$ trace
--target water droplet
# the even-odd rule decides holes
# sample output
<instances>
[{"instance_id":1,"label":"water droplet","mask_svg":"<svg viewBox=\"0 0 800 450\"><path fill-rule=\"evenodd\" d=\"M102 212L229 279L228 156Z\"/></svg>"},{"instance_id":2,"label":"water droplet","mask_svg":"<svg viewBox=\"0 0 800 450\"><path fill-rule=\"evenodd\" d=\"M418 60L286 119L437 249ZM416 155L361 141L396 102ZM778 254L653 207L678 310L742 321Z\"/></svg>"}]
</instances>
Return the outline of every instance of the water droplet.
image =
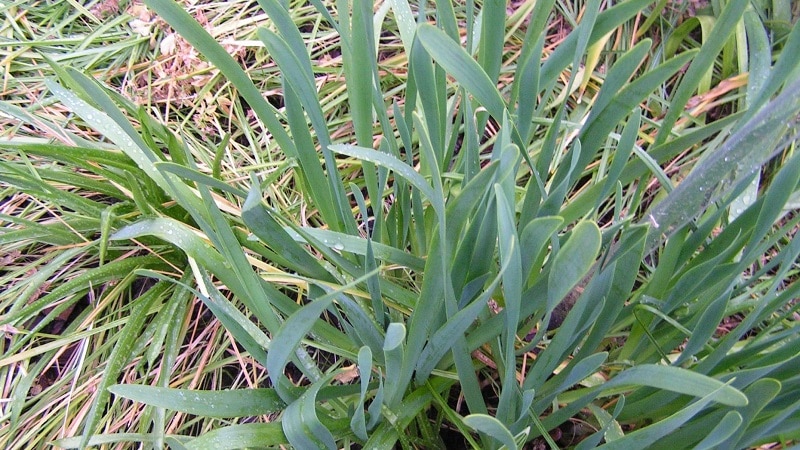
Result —
<instances>
[{"instance_id":1,"label":"water droplet","mask_svg":"<svg viewBox=\"0 0 800 450\"><path fill-rule=\"evenodd\" d=\"M257 236L256 236L252 233L251 233L247 236L247 240L253 242L255 242L259 240Z\"/></svg>"},{"instance_id":2,"label":"water droplet","mask_svg":"<svg viewBox=\"0 0 800 450\"><path fill-rule=\"evenodd\" d=\"M338 242L334 244L333 248L336 250L340 251L344 250L345 247L344 246L341 242Z\"/></svg>"}]
</instances>

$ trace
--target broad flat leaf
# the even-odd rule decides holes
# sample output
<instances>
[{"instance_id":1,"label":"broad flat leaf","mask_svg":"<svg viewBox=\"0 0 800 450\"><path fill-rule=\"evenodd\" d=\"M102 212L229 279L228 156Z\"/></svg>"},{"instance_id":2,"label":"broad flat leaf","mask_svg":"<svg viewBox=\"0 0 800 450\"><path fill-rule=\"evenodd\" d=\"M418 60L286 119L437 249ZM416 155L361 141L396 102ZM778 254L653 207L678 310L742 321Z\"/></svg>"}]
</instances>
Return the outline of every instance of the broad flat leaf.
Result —
<instances>
[{"instance_id":1,"label":"broad flat leaf","mask_svg":"<svg viewBox=\"0 0 800 450\"><path fill-rule=\"evenodd\" d=\"M514 437L508 429L508 428L495 418L484 414L471 414L463 419L463 422L474 429L490 436L500 442L508 449L512 449L516 450L518 448L515 441Z\"/></svg>"},{"instance_id":2,"label":"broad flat leaf","mask_svg":"<svg viewBox=\"0 0 800 450\"><path fill-rule=\"evenodd\" d=\"M481 30L478 54L478 60L479 64L488 75L490 81L496 84L500 70L504 51L506 18L508 14L505 1L488 1L483 3L481 13Z\"/></svg>"},{"instance_id":3,"label":"broad flat leaf","mask_svg":"<svg viewBox=\"0 0 800 450\"><path fill-rule=\"evenodd\" d=\"M575 226L565 244L561 247L556 255L550 270L548 285L548 310L552 308L568 294L572 288L576 286L587 273L596 260L601 244L601 234L596 224L592 222L582 221Z\"/></svg>"},{"instance_id":4,"label":"broad flat leaf","mask_svg":"<svg viewBox=\"0 0 800 450\"><path fill-rule=\"evenodd\" d=\"M331 296L315 300L293 313L283 324L274 336L267 354L266 368L273 385L278 387L278 392L284 400L291 401L291 395L281 391L283 372L286 365L294 352L299 346L301 341L319 319L320 314L333 303L334 297Z\"/></svg>"},{"instance_id":5,"label":"broad flat leaf","mask_svg":"<svg viewBox=\"0 0 800 450\"><path fill-rule=\"evenodd\" d=\"M787 81L791 82L793 74L795 74L798 66L798 60L796 56L800 51L800 27L794 26L786 40L778 60L769 72L767 80L762 83L757 95L753 95L749 105L749 108L745 115L748 119L756 114L760 109Z\"/></svg>"},{"instance_id":6,"label":"broad flat leaf","mask_svg":"<svg viewBox=\"0 0 800 450\"><path fill-rule=\"evenodd\" d=\"M624 408L625 396L620 396L614 410L614 415L610 414L605 410L591 403L587 405L589 409L595 417L602 428L590 436L579 443L575 450L587 450L596 447L604 438L607 442L611 442L624 436L624 432L616 418L621 410Z\"/></svg>"},{"instance_id":7,"label":"broad flat leaf","mask_svg":"<svg viewBox=\"0 0 800 450\"><path fill-rule=\"evenodd\" d=\"M743 421L741 414L735 411L729 411L717 425L705 436L703 440L694 446L695 449L708 449L725 448L719 446L723 441L730 436L740 428Z\"/></svg>"},{"instance_id":8,"label":"broad flat leaf","mask_svg":"<svg viewBox=\"0 0 800 450\"><path fill-rule=\"evenodd\" d=\"M386 376L385 383L385 401L386 405L391 407L399 404L402 399L403 391L407 382L406 377L402 373L404 361L406 329L403 323L390 323L387 329L383 349L385 361Z\"/></svg>"},{"instance_id":9,"label":"broad flat leaf","mask_svg":"<svg viewBox=\"0 0 800 450\"><path fill-rule=\"evenodd\" d=\"M800 110L800 78L780 93L757 114L733 133L722 146L699 165L695 167L667 198L657 204L650 214L642 222L652 225L648 241L648 251L652 250L660 241L662 235L670 235L700 214L713 199L725 194L726 188L717 193L719 184L735 169L739 170L736 180L743 180L756 173L769 156L778 138L787 130L787 126Z\"/></svg>"},{"instance_id":10,"label":"broad flat leaf","mask_svg":"<svg viewBox=\"0 0 800 450\"><path fill-rule=\"evenodd\" d=\"M667 418L645 427L632 432L619 439L607 443L597 448L609 450L625 450L633 448L646 448L693 418L718 396L723 388L720 387L674 414Z\"/></svg>"},{"instance_id":11,"label":"broad flat leaf","mask_svg":"<svg viewBox=\"0 0 800 450\"><path fill-rule=\"evenodd\" d=\"M549 242L551 237L556 233L563 223L563 219L557 216L537 217L526 225L521 234L520 239L520 245L522 257L522 273L524 277L535 278L541 268L544 257L543 251Z\"/></svg>"},{"instance_id":12,"label":"broad flat leaf","mask_svg":"<svg viewBox=\"0 0 800 450\"><path fill-rule=\"evenodd\" d=\"M368 440L366 418L364 404L371 376L372 362L372 353L369 347L364 346L359 350L358 359L358 364L359 382L361 389L358 401L350 423L350 428L361 440Z\"/></svg>"},{"instance_id":13,"label":"broad flat leaf","mask_svg":"<svg viewBox=\"0 0 800 450\"><path fill-rule=\"evenodd\" d=\"M504 353L502 357L504 364L511 365L516 358L515 353L515 344L518 339L517 334L522 299L523 277L519 241L515 225L515 215L500 183L495 183L494 188L497 207L498 235L500 256L503 262L502 287L504 298L505 324L504 335L501 341L502 347ZM517 403L519 395L519 390L515 370L506 370L502 382L502 388L496 412L496 417L505 423L512 423L517 417Z\"/></svg>"},{"instance_id":14,"label":"broad flat leaf","mask_svg":"<svg viewBox=\"0 0 800 450\"><path fill-rule=\"evenodd\" d=\"M747 436L747 430L753 426L753 422L758 418L762 410L780 393L781 387L781 383L774 379L768 378L764 378L755 382L744 390L750 400L749 404L738 410L743 420L743 425L736 432L720 445L720 448L725 448L738 447L742 444L741 440Z\"/></svg>"},{"instance_id":15,"label":"broad flat leaf","mask_svg":"<svg viewBox=\"0 0 800 450\"><path fill-rule=\"evenodd\" d=\"M299 398L290 404L286 409L282 418L282 428L290 443L296 448L308 449L325 448L332 450L337 448L333 434L319 419L316 412L316 404L318 391L329 382L337 372L334 372L317 381Z\"/></svg>"},{"instance_id":16,"label":"broad flat leaf","mask_svg":"<svg viewBox=\"0 0 800 450\"><path fill-rule=\"evenodd\" d=\"M742 392L717 380L701 374L677 367L648 364L633 367L622 372L611 380L600 387L606 396L616 391L624 391L620 386L647 386L678 393L701 397L714 393L713 400L729 406L742 407L748 405L748 399Z\"/></svg>"}]
</instances>

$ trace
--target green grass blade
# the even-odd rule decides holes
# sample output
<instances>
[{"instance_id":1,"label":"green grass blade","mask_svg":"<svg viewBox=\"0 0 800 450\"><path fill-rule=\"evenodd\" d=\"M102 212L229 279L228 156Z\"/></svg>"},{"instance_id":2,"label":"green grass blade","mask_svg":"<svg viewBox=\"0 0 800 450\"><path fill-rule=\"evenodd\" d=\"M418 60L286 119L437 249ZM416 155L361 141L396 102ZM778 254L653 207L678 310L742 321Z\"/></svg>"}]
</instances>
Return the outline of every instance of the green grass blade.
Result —
<instances>
[{"instance_id":1,"label":"green grass blade","mask_svg":"<svg viewBox=\"0 0 800 450\"><path fill-rule=\"evenodd\" d=\"M275 289L261 282L249 266L245 267L240 263L234 264L184 225L173 219L160 218L156 219L146 219L123 228L111 236L112 240L130 239L145 235L151 235L176 245L188 255L198 261L199 265L210 270L232 290L243 303L269 328L275 330L279 328L275 323L275 313L268 302L263 301L267 297L274 302L276 307L285 313L291 313L297 309L297 305L292 301ZM236 249L242 251L237 241L236 247L231 247L229 251ZM249 270L251 279L246 275ZM240 254L243 259L245 254ZM252 284L247 285L248 281Z\"/></svg>"},{"instance_id":2,"label":"green grass blade","mask_svg":"<svg viewBox=\"0 0 800 450\"><path fill-rule=\"evenodd\" d=\"M796 77L798 62L796 56L800 50L800 26L795 24L786 40L784 47L778 60L772 69L770 70L768 78L762 83L761 88L753 97L748 110L745 114L746 120L753 117L774 95L786 83L790 83L794 80L790 77Z\"/></svg>"},{"instance_id":3,"label":"green grass blade","mask_svg":"<svg viewBox=\"0 0 800 450\"><path fill-rule=\"evenodd\" d=\"M623 54L610 69L603 82L602 86L593 103L589 116L586 120L584 127L588 129L591 124L597 119L602 117L604 110L610 106L614 101L619 102L620 98L617 94L626 86L636 70L639 66L643 62L652 43L649 39L645 39L637 44L631 49ZM652 83L656 85L660 83Z\"/></svg>"},{"instance_id":4,"label":"green grass blade","mask_svg":"<svg viewBox=\"0 0 800 450\"><path fill-rule=\"evenodd\" d=\"M446 352L450 350L453 343L454 337L463 335L478 315L486 306L487 302L494 293L508 264L506 263L500 270L498 274L480 296L468 305L463 307L433 334L419 358L417 363L416 372L422 379L426 378L432 371Z\"/></svg>"},{"instance_id":5,"label":"green grass blade","mask_svg":"<svg viewBox=\"0 0 800 450\"><path fill-rule=\"evenodd\" d=\"M21 123L34 124L40 129L47 133L48 136L53 136L57 138L62 142L68 142L83 147L92 145L84 139L78 137L69 132L62 127L48 120L36 116L8 102L0 101L0 111L17 120Z\"/></svg>"},{"instance_id":6,"label":"green grass blade","mask_svg":"<svg viewBox=\"0 0 800 450\"><path fill-rule=\"evenodd\" d=\"M102 206L79 195L55 187L41 178L37 172L31 173L4 162L0 162L0 181L9 185L16 186L20 191L29 193L34 196L43 200L55 203L71 209L81 214L91 217L99 217L103 210Z\"/></svg>"},{"instance_id":7,"label":"green grass blade","mask_svg":"<svg viewBox=\"0 0 800 450\"><path fill-rule=\"evenodd\" d=\"M661 164L665 164L686 149L704 141L721 132L725 133L742 117L742 113L735 113L696 130L692 130L680 137L667 142L662 145L648 148L648 153L653 159ZM581 201L574 201L564 205L559 214L568 222L576 221L585 216L589 210L588 202L601 200L598 195L603 188L603 184L596 184L589 187L580 197ZM619 180L623 186L631 183L646 175L648 169L640 159L632 159L625 166Z\"/></svg>"},{"instance_id":8,"label":"green grass blade","mask_svg":"<svg viewBox=\"0 0 800 450\"><path fill-rule=\"evenodd\" d=\"M601 201L606 198L616 184L620 177L632 151L636 146L636 140L641 121L641 108L635 108L623 130L616 149L613 153L613 159L611 164L602 183L603 188L595 205L595 209L599 209Z\"/></svg>"},{"instance_id":9,"label":"green grass blade","mask_svg":"<svg viewBox=\"0 0 800 450\"><path fill-rule=\"evenodd\" d=\"M411 54L411 52L417 25L409 4L407 0L389 0L393 13L395 19L398 25L398 29L406 54Z\"/></svg>"},{"instance_id":10,"label":"green grass blade","mask_svg":"<svg viewBox=\"0 0 800 450\"><path fill-rule=\"evenodd\" d=\"M587 406L598 421L602 428L589 437L580 442L575 450L586 450L597 447L597 446L603 438L608 442L614 441L624 436L624 432L616 419L620 411L624 408L625 396L620 396L618 401L615 406L613 415L609 414L606 410L598 407L591 403Z\"/></svg>"},{"instance_id":11,"label":"green grass blade","mask_svg":"<svg viewBox=\"0 0 800 450\"><path fill-rule=\"evenodd\" d=\"M414 119L415 115L423 117L426 128L427 139L432 143L436 150L435 154L443 154L447 118L447 101L445 83L442 71L433 64L431 57L422 44L417 33L410 56L409 67L412 76L407 85L410 95L415 91L422 111L410 108L414 105L406 105L406 121L415 126ZM428 168L424 166L423 172L426 176L430 175L424 171ZM444 156L439 156L438 160L443 160Z\"/></svg>"},{"instance_id":12,"label":"green grass blade","mask_svg":"<svg viewBox=\"0 0 800 450\"><path fill-rule=\"evenodd\" d=\"M609 294L610 301L606 302L603 310L597 318L588 337L581 345L581 349L573 358L581 359L597 349L606 338L608 333L614 328L626 304L612 299L625 298L630 296L636 282L644 253L645 240L647 231L646 227L629 227L622 235L619 241L619 248L626 249L616 252L610 260L606 261L603 271L609 270L614 265L614 273Z\"/></svg>"},{"instance_id":13,"label":"green grass blade","mask_svg":"<svg viewBox=\"0 0 800 450\"><path fill-rule=\"evenodd\" d=\"M44 144L30 143L2 142L0 148L14 149L27 155L38 155L92 172L103 176L108 180L112 180L124 185L125 177L119 173L126 171L133 173L141 174L140 178L144 178L144 174L124 153L103 149L62 145L51 143Z\"/></svg>"},{"instance_id":14,"label":"green grass blade","mask_svg":"<svg viewBox=\"0 0 800 450\"><path fill-rule=\"evenodd\" d=\"M780 218L783 213L784 208L792 194L796 191L800 177L800 159L795 155L783 163L783 164L764 196L764 203L755 222L750 240L745 251L745 260L755 257L755 250L758 242L765 237L776 221Z\"/></svg>"},{"instance_id":15,"label":"green grass blade","mask_svg":"<svg viewBox=\"0 0 800 450\"><path fill-rule=\"evenodd\" d=\"M543 31L554 5L555 0L546 0L535 2L533 8L522 45L516 71L514 77L510 99L510 103L513 104L521 99L520 93L528 93L539 92L539 81L540 57L544 43L545 33ZM523 124L532 114L534 99L532 97L521 101L516 112L519 120L517 127L522 131ZM518 110L526 103L532 112L523 114Z\"/></svg>"},{"instance_id":16,"label":"green grass blade","mask_svg":"<svg viewBox=\"0 0 800 450\"><path fill-rule=\"evenodd\" d=\"M109 387L116 381L124 366L132 356L131 351L135 342L147 318L150 307L168 285L167 283L160 283L138 298L133 307L124 327L119 331L119 335L115 345L108 359L107 366L97 387L98 392L87 415L83 431L83 438L80 443L80 448L85 448L91 436L95 431L101 419L101 415L110 397Z\"/></svg>"},{"instance_id":17,"label":"green grass blade","mask_svg":"<svg viewBox=\"0 0 800 450\"><path fill-rule=\"evenodd\" d=\"M527 57L527 60L521 60L515 76L512 93L512 101L519 98L516 110L516 126L523 140L522 144L526 146L530 143L536 128L531 126L533 121L536 103L536 97L528 93L539 92L540 72L541 67L538 61L533 58L533 55L543 54L544 41L545 35L541 34ZM527 49L523 47L523 56ZM536 7L541 3L537 2ZM527 39L525 45L528 46ZM525 94L519 94L520 91Z\"/></svg>"},{"instance_id":18,"label":"green grass blade","mask_svg":"<svg viewBox=\"0 0 800 450\"><path fill-rule=\"evenodd\" d=\"M278 222L262 202L262 195L257 183L253 183L242 209L242 219L254 235L279 255L284 261L288 268L306 276L319 280L333 282L335 280L316 259L300 246Z\"/></svg>"},{"instance_id":19,"label":"green grass blade","mask_svg":"<svg viewBox=\"0 0 800 450\"><path fill-rule=\"evenodd\" d=\"M380 329L385 329L387 324L386 309L383 302L383 296L381 289L380 280L378 276L379 270L377 262L375 258L373 248L371 242L368 238L367 243L367 251L365 257L365 271L374 273L377 275L369 277L366 283L372 305L372 312Z\"/></svg>"},{"instance_id":20,"label":"green grass blade","mask_svg":"<svg viewBox=\"0 0 800 450\"><path fill-rule=\"evenodd\" d=\"M544 251L552 236L559 230L563 223L562 217L554 217L541 217L533 220L525 226L520 237L520 246L523 250L522 255L522 271L523 275L528 277L528 285L530 285L538 276L545 257Z\"/></svg>"},{"instance_id":21,"label":"green grass blade","mask_svg":"<svg viewBox=\"0 0 800 450\"><path fill-rule=\"evenodd\" d=\"M266 351L270 343L269 338L246 316L242 313L219 291L205 271L197 266L194 261L190 261L197 282L205 294L198 295L209 309L225 327L228 332L245 348L250 355L258 361L266 361Z\"/></svg>"},{"instance_id":22,"label":"green grass blade","mask_svg":"<svg viewBox=\"0 0 800 450\"><path fill-rule=\"evenodd\" d=\"M360 237L318 228L297 228L307 235L313 238L320 243L328 248L332 248L338 251L347 252L366 256L368 247L367 240ZM389 264L395 264L415 270L423 270L425 262L424 259L411 255L392 246L371 242L372 249L376 258L384 261ZM312 243L306 241L305 237L301 236L295 229L284 228L291 238L300 243Z\"/></svg>"},{"instance_id":23,"label":"green grass blade","mask_svg":"<svg viewBox=\"0 0 800 450\"><path fill-rule=\"evenodd\" d=\"M146 404L200 416L222 418L257 416L279 411L285 408L285 404L274 389L236 389L223 391L176 389L161 387L138 385L119 384L109 387L109 391L115 395Z\"/></svg>"},{"instance_id":24,"label":"green grass blade","mask_svg":"<svg viewBox=\"0 0 800 450\"><path fill-rule=\"evenodd\" d=\"M304 51L302 59L292 52L287 43L280 37L266 28L261 28L258 33L260 40L265 44L271 55L281 69L285 90L284 96L287 103L287 112L296 140L301 134L304 138L303 145L297 146L297 153L301 166L306 174L305 180L311 190L310 195L328 223L338 230L352 221L352 216L345 217L342 202L345 197L343 188L334 159L329 150L331 141L310 68L310 63ZM327 175L322 170L319 163L319 157L313 144L306 123L303 112L308 115L323 153Z\"/></svg>"},{"instance_id":25,"label":"green grass blade","mask_svg":"<svg viewBox=\"0 0 800 450\"><path fill-rule=\"evenodd\" d=\"M175 196L181 196L185 203L184 207L198 207L199 201L195 195L188 193L189 187L182 183L171 183L169 178L165 177L163 172L158 171L154 164L160 161L160 157L139 138L129 133L130 124L117 112L109 115L94 108L71 92L54 83L47 81L48 88L71 110L80 116L95 129L103 134L117 145L124 152L163 190ZM105 93L92 83L86 83L85 89L104 104L111 101L105 98Z\"/></svg>"},{"instance_id":26,"label":"green grass blade","mask_svg":"<svg viewBox=\"0 0 800 450\"><path fill-rule=\"evenodd\" d=\"M585 127L581 130L580 139L585 145L577 165L581 170L589 164L608 135L624 117L628 115L636 108L638 104L678 71L695 56L695 52L687 52L665 62L656 68L651 70L627 85L619 91L608 91L609 95L614 95L602 109L595 105ZM625 84L626 78L620 74L621 78L611 82ZM572 176L573 180L580 176L581 171L575 171ZM563 174L555 179L560 180L564 178ZM566 169L562 168L561 173Z\"/></svg>"},{"instance_id":27,"label":"green grass blade","mask_svg":"<svg viewBox=\"0 0 800 450\"><path fill-rule=\"evenodd\" d=\"M595 275L574 303L571 309L560 313L563 320L551 342L538 357L532 369L526 377L523 387L527 389L536 389L544 393L552 393L564 375L557 376L545 381L559 365L563 361L581 344L588 329L594 324L607 303L613 277L614 270L607 270ZM537 404L536 411L541 411L546 400L542 399ZM553 317L549 314L543 324L551 325ZM541 339L542 333L537 333L537 338ZM614 267L613 263L610 268Z\"/></svg>"},{"instance_id":28,"label":"green grass blade","mask_svg":"<svg viewBox=\"0 0 800 450\"><path fill-rule=\"evenodd\" d=\"M283 399L289 402L294 400L293 396L283 388L284 369L303 338L310 330L322 312L330 306L334 299L332 295L325 298L318 299L300 309L288 318L274 336L266 360L266 366L270 379Z\"/></svg>"},{"instance_id":29,"label":"green grass blade","mask_svg":"<svg viewBox=\"0 0 800 450\"><path fill-rule=\"evenodd\" d=\"M453 40L458 39L459 33L458 26L453 3L449 1L441 0L435 0L437 19L446 33Z\"/></svg>"},{"instance_id":30,"label":"green grass blade","mask_svg":"<svg viewBox=\"0 0 800 450\"><path fill-rule=\"evenodd\" d=\"M497 411L497 417L504 423L511 423L516 417L517 413L518 387L516 381L516 371L511 369L515 364L515 346L517 339L517 329L520 318L520 311L522 299L523 279L521 255L515 224L515 215L503 190L499 184L495 184L494 188L497 205L496 211L498 224L499 251L505 268L502 275L503 285L503 296L505 304L505 324L502 345L504 352L502 357L507 368L503 375L503 385Z\"/></svg>"},{"instance_id":31,"label":"green grass blade","mask_svg":"<svg viewBox=\"0 0 800 450\"><path fill-rule=\"evenodd\" d=\"M762 23L756 12L749 9L744 12L744 22L747 38L748 72L748 80L746 101L751 106L756 99L756 95L764 89L764 85L771 74L771 65L772 59L769 39Z\"/></svg>"},{"instance_id":32,"label":"green grass blade","mask_svg":"<svg viewBox=\"0 0 800 450\"><path fill-rule=\"evenodd\" d=\"M497 83L501 67L503 51L503 47L505 39L505 25L507 14L506 5L504 1L485 1L481 10L481 31L478 52L478 62L493 83Z\"/></svg>"},{"instance_id":33,"label":"green grass blade","mask_svg":"<svg viewBox=\"0 0 800 450\"><path fill-rule=\"evenodd\" d=\"M629 0L618 4L598 14L597 19L594 24L591 35L587 41L587 45L592 45L607 34L641 12L647 5L651 4L653 0ZM553 84L559 75L572 61L576 52L579 37L577 33L570 33L547 59L542 66L540 78L540 89L546 89ZM542 16L546 21L547 13L541 10Z\"/></svg>"},{"instance_id":34,"label":"green grass blade","mask_svg":"<svg viewBox=\"0 0 800 450\"><path fill-rule=\"evenodd\" d=\"M245 198L248 193L231 185L207 175L201 173L196 170L189 168L185 166L170 162L157 162L154 165L158 170L174 174L184 179L205 185L211 188L216 189L222 192L226 192L241 198Z\"/></svg>"},{"instance_id":35,"label":"green grass blade","mask_svg":"<svg viewBox=\"0 0 800 450\"><path fill-rule=\"evenodd\" d=\"M776 140L786 129L786 123L800 111L800 79L784 90L759 113L735 132L724 144L707 159L693 170L668 197L653 209L647 220L652 226L648 246L651 250L662 234L670 235L694 218L707 205L720 182L734 169L740 168L739 179L745 178L759 169L772 149Z\"/></svg>"},{"instance_id":36,"label":"green grass blade","mask_svg":"<svg viewBox=\"0 0 800 450\"><path fill-rule=\"evenodd\" d=\"M674 363L675 365L679 365L684 361L693 356L703 349L712 338L714 333L726 314L729 294L726 293L711 302L703 311L697 324L691 334L685 348Z\"/></svg>"},{"instance_id":37,"label":"green grass blade","mask_svg":"<svg viewBox=\"0 0 800 450\"><path fill-rule=\"evenodd\" d=\"M352 3L352 14L348 32L342 32L347 26L340 25L340 33L345 82L357 145L368 148L373 145L374 126L373 121L373 100L387 128L389 124L383 106L383 98L380 94L377 60L377 50L375 46L375 33L372 17L373 3L367 0L360 0ZM374 167L371 163L363 163L364 180L370 199L375 202L379 201L381 193ZM346 11L338 16L343 20L349 20L350 13ZM377 228L380 229L380 222L381 214L375 214Z\"/></svg>"},{"instance_id":38,"label":"green grass blade","mask_svg":"<svg viewBox=\"0 0 800 450\"><path fill-rule=\"evenodd\" d=\"M291 444L298 448L325 448L332 450L337 448L333 435L322 423L317 416L316 408L317 392L334 377L332 373L312 385L302 396L290 404L284 412L282 421L283 431Z\"/></svg>"},{"instance_id":39,"label":"green grass blade","mask_svg":"<svg viewBox=\"0 0 800 450\"><path fill-rule=\"evenodd\" d=\"M126 275L139 268L163 268L163 261L152 255L121 259L107 263L102 266L91 269L64 283L57 286L46 295L0 318L0 325L9 324L28 319L46 306L61 300L73 297L80 292L86 292L87 286L100 285L113 280L117 281L125 278ZM54 264L63 263L70 258L74 258L79 252L76 250L63 253L60 257L53 260L53 266L42 271L46 275L51 270L60 269ZM23 298L29 301L30 295L34 295L35 288L23 292ZM17 351L17 347L13 345L6 350ZM30 330L38 330L40 324ZM36 277L30 281L38 281Z\"/></svg>"},{"instance_id":40,"label":"green grass blade","mask_svg":"<svg viewBox=\"0 0 800 450\"><path fill-rule=\"evenodd\" d=\"M670 107L663 120L658 134L654 145L664 144L672 130L674 125L690 98L695 92L703 79L703 75L711 68L718 54L734 30L749 2L748 0L731 0L726 5L697 55L693 59L682 80L672 97Z\"/></svg>"},{"instance_id":41,"label":"green grass blade","mask_svg":"<svg viewBox=\"0 0 800 450\"><path fill-rule=\"evenodd\" d=\"M556 395L568 390L598 371L601 365L605 362L608 357L608 353L604 352L595 353L581 360L573 359L567 367L548 381L538 393L540 397L547 397L548 403L552 402ZM539 400L539 403L544 403L544 400ZM555 387L550 386L555 385Z\"/></svg>"},{"instance_id":42,"label":"green grass blade","mask_svg":"<svg viewBox=\"0 0 800 450\"><path fill-rule=\"evenodd\" d=\"M371 147L373 138L373 121L372 96L374 89L372 66L375 57L375 53L371 17L372 3L364 0L359 0L352 3L352 19L349 11L340 11L339 16L341 20L350 20L349 33L343 36L342 51L344 70L344 75L356 138L357 145L364 147Z\"/></svg>"},{"instance_id":43,"label":"green grass blade","mask_svg":"<svg viewBox=\"0 0 800 450\"><path fill-rule=\"evenodd\" d=\"M440 217L444 217L444 206L443 202L439 201L435 191L422 175L421 175L412 168L394 156L376 151L371 149L348 145L337 144L330 147L334 152L342 154L371 162L391 170L397 175L401 177L407 181L427 197Z\"/></svg>"},{"instance_id":44,"label":"green grass blade","mask_svg":"<svg viewBox=\"0 0 800 450\"><path fill-rule=\"evenodd\" d=\"M427 51L434 59L439 64L476 98L480 104L484 106L495 119L502 120L505 109L505 103L497 89L481 66L457 43L450 39L443 31L429 24L421 24L417 31L417 35Z\"/></svg>"},{"instance_id":45,"label":"green grass blade","mask_svg":"<svg viewBox=\"0 0 800 450\"><path fill-rule=\"evenodd\" d=\"M284 412L281 424L288 440L295 448L325 448L329 450L336 450L337 446L333 434L318 418L316 410L316 398L320 389L330 381L335 373L332 373L316 382L304 392L302 396L290 404Z\"/></svg>"}]
</instances>

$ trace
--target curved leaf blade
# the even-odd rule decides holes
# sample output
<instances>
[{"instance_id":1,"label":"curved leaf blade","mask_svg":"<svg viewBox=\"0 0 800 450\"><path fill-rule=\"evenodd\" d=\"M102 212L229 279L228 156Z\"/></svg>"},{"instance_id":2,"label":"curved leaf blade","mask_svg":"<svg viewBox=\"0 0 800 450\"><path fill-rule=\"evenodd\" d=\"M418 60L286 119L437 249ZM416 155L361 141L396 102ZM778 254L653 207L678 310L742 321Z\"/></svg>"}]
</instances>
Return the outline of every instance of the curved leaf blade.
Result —
<instances>
[{"instance_id":1,"label":"curved leaf blade","mask_svg":"<svg viewBox=\"0 0 800 450\"><path fill-rule=\"evenodd\" d=\"M550 271L548 282L548 311L560 302L581 280L589 271L596 259L600 249L602 239L600 231L594 222L582 221L575 226L570 237L557 253Z\"/></svg>"}]
</instances>

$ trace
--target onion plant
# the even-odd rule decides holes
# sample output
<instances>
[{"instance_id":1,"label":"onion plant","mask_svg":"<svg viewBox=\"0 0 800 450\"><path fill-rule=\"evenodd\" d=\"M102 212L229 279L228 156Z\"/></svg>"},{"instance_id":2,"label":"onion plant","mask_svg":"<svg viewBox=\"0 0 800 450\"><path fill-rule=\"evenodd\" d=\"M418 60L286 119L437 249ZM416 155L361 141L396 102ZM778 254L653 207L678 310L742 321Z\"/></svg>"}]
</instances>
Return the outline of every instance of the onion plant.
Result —
<instances>
[{"instance_id":1,"label":"onion plant","mask_svg":"<svg viewBox=\"0 0 800 450\"><path fill-rule=\"evenodd\" d=\"M566 6L551 0L523 2L510 14L504 1L411 3L406 0L313 2L314 22L300 28L289 1L258 1L269 21L255 33L280 85L268 95L208 31L173 0L146 0L147 6L193 46L236 92L265 136L234 177L220 169L230 154L228 143L190 139L83 72L49 60L56 77L45 82L53 98L104 139L83 139L64 130L63 143L2 141L4 153L57 162L56 169L2 160L0 181L60 205L74 232L45 231L35 222L3 217L18 228L0 235L4 246L47 235L52 244L98 254L101 265L35 299L30 288L14 292L31 303L5 310L1 323L22 329L47 304L59 308L121 271L126 275L117 289L141 289L141 295L122 305L117 334L92 398L78 429L55 444L72 448L133 441L155 447L203 449L290 446L294 448L520 448L542 440L554 448L742 448L798 436L800 421L797 309L799 240L795 238L800 159L795 150L800 109L800 26L770 26L770 13L745 0L717 1L701 22L708 31L695 49L683 46L688 32L659 16L664 1L580 2L580 16L558 42L547 40L549 20ZM201 299L239 350L267 370L262 385L235 389L175 388L168 380L181 352L178 321L191 298ZM162 374L145 384L119 380L124 367L140 356L163 359ZM133 401L147 417L136 430L115 430L103 424L121 403ZM623 43L613 36L645 14L644 28L662 27L660 45L646 37ZM214 426L173 432L164 424L174 413L219 419ZM744 82L718 99L710 88L721 60L729 78L749 73ZM9 420L19 420L32 379L19 378ZM27 339L14 338L0 362L3 367L24 360ZM33 126L46 120L5 102L1 111ZM105 205L56 187L64 184L113 199ZM313 40L325 39L340 65L326 66ZM61 255L36 276L45 281L67 255ZM328 79L338 86L340 104L330 105ZM344 108L346 121L331 120L334 108ZM79 168L90 176L73 176L59 167ZM399 37L388 49L383 44L391 34Z\"/></svg>"}]
</instances>

